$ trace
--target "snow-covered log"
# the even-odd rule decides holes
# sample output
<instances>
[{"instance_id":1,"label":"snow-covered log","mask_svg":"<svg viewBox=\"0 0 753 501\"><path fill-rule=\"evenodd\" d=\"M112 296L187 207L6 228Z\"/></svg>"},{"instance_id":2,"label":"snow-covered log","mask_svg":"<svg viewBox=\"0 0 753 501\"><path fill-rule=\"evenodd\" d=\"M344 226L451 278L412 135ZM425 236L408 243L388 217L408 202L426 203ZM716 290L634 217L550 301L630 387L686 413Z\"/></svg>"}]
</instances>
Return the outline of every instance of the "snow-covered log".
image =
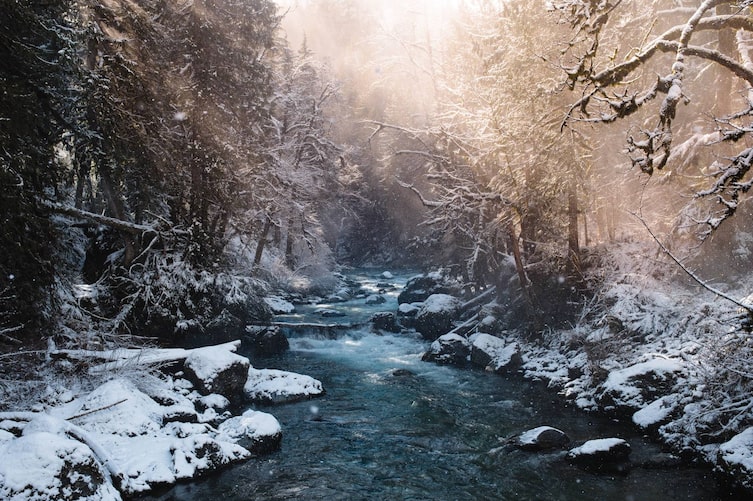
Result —
<instances>
[{"instance_id":1,"label":"snow-covered log","mask_svg":"<svg viewBox=\"0 0 753 501\"><path fill-rule=\"evenodd\" d=\"M92 374L101 374L112 370L129 366L147 366L182 361L190 355L207 347L190 349L177 348L120 349L98 351L92 350L55 350L49 353L52 359L65 359L89 362L94 361L106 361L100 364L90 367L88 371ZM220 348L232 352L236 352L241 343L240 339L227 343L216 345L215 348Z\"/></svg>"}]
</instances>

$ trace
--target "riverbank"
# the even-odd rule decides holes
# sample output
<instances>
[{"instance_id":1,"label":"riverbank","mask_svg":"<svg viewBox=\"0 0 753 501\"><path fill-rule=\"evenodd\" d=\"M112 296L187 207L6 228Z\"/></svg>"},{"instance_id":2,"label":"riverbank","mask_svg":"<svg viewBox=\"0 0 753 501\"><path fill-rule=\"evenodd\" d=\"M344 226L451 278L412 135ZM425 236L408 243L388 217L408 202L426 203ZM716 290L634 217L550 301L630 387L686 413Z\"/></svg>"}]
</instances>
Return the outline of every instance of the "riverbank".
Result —
<instances>
[{"instance_id":1,"label":"riverbank","mask_svg":"<svg viewBox=\"0 0 753 501\"><path fill-rule=\"evenodd\" d=\"M622 254L612 251L615 261L599 268L604 274L598 281L598 288L571 328L545 330L534 335L498 321L508 313L498 304L487 305L477 325L466 336L468 355L448 356L447 360L473 361L472 351L478 343L474 338L478 332L488 333L499 339L489 357L482 359L481 366L497 372L518 372L528 379L542 381L580 409L609 417L649 434L665 446L679 461L706 464L734 492L747 496L753 495L753 451L749 364L751 349L749 342L749 317L734 304L721 299L689 280L675 268L644 259L647 250L639 245L624 246ZM752 288L744 282L729 294L743 299Z\"/></svg>"}]
</instances>

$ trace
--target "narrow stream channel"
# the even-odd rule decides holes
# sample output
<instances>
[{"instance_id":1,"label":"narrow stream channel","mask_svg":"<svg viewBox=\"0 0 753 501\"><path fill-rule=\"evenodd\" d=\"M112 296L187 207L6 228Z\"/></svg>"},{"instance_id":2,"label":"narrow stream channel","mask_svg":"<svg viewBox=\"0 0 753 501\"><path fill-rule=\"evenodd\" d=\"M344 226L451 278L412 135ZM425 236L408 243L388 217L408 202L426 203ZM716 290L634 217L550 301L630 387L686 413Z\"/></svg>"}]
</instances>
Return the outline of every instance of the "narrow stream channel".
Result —
<instances>
[{"instance_id":1,"label":"narrow stream channel","mask_svg":"<svg viewBox=\"0 0 753 501\"><path fill-rule=\"evenodd\" d=\"M256 367L272 367L307 374L321 380L328 394L315 400L258 409L274 414L282 424L284 436L281 451L252 460L203 481L178 485L157 498L164 500L446 500L713 500L722 498L710 471L698 468L657 469L637 467L622 475L589 474L563 461L564 452L530 453L504 446L504 439L539 425L552 425L565 431L575 443L595 438L619 436L631 442L633 463L639 464L660 452L659 447L624 425L584 413L569 406L543 385L517 376L506 378L478 371L439 366L419 360L428 343L411 335L378 335L366 328L350 330L334 340L308 336L291 338L291 350L280 357L252 361ZM377 307L359 308L364 299L331 307L352 309L352 315L367 315L369 309L395 311L397 293L391 293L388 302ZM338 319L344 323L354 320L352 316Z\"/></svg>"}]
</instances>

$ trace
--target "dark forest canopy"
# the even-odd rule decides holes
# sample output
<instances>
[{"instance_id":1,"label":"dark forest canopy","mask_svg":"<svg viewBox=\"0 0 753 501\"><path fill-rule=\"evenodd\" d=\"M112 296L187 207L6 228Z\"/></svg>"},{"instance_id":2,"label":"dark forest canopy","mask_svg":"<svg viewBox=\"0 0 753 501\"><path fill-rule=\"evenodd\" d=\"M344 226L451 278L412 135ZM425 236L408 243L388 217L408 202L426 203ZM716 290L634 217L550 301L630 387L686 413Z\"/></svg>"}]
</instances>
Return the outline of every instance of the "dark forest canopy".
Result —
<instances>
[{"instance_id":1,"label":"dark forest canopy","mask_svg":"<svg viewBox=\"0 0 753 501\"><path fill-rule=\"evenodd\" d=\"M700 237L712 236L699 252L715 252L724 270L745 270L750 262L750 165L751 9L747 2L518 2L482 1L428 3L406 9L400 1L325 0L280 6L265 0L208 0L3 1L0 34L0 209L3 219L0 246L0 335L10 345L37 343L53 332L58 341L83 344L159 334L172 343L225 310L249 319L266 314L257 297L268 287L327 289L336 262L449 267L473 290L496 282L502 269L513 265L534 312L551 276L562 276L583 292L582 247L646 236L636 212L670 249L692 260Z\"/></svg>"}]
</instances>

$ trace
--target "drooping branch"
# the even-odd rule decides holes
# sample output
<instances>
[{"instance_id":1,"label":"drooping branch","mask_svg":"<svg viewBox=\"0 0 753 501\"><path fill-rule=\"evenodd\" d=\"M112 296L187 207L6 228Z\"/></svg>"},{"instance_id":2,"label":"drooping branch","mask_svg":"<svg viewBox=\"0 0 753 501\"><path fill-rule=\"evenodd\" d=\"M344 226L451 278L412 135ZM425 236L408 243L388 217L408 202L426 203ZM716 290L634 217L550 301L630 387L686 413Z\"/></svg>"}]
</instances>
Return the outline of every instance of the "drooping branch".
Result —
<instances>
[{"instance_id":1,"label":"drooping branch","mask_svg":"<svg viewBox=\"0 0 753 501\"><path fill-rule=\"evenodd\" d=\"M70 206L52 202L43 202L44 206L53 212L66 215L111 227L119 231L134 235L141 235L145 233L157 233L157 230L151 226L128 222L120 219L105 216L80 209Z\"/></svg>"},{"instance_id":2,"label":"drooping branch","mask_svg":"<svg viewBox=\"0 0 753 501\"><path fill-rule=\"evenodd\" d=\"M715 295L731 302L737 306L747 311L748 313L753 314L753 305L744 303L734 298L720 290L710 285L691 270L677 257L673 254L655 234L644 219L638 214L632 213L644 227L663 252L684 272L695 282L702 287Z\"/></svg>"}]
</instances>

